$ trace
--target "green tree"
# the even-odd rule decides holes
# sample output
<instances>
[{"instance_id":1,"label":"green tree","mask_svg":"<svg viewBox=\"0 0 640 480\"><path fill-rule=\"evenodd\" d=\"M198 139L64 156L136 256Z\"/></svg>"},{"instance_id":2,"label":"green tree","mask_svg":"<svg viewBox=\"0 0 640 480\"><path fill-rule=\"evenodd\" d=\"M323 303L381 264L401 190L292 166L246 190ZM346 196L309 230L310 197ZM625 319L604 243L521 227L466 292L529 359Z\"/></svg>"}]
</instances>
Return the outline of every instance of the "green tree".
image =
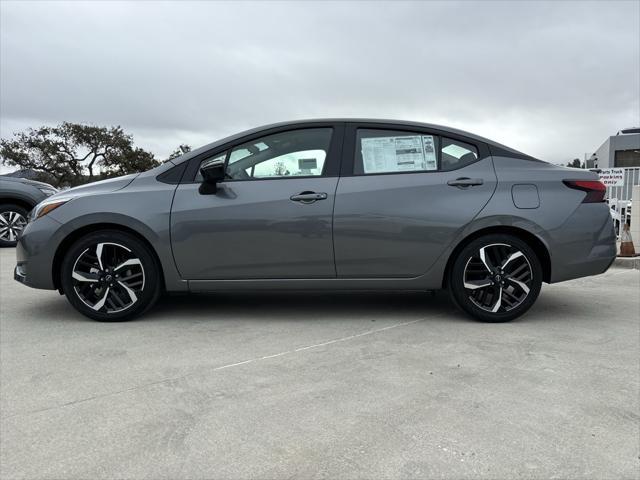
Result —
<instances>
[{"instance_id":1,"label":"green tree","mask_svg":"<svg viewBox=\"0 0 640 480\"><path fill-rule=\"evenodd\" d=\"M181 144L171 153L168 159L171 160L191 151L192 150L191 146L190 146L186 144Z\"/></svg>"},{"instance_id":2,"label":"green tree","mask_svg":"<svg viewBox=\"0 0 640 480\"><path fill-rule=\"evenodd\" d=\"M0 140L0 159L5 165L34 170L50 178L56 186L71 186L107 177L144 171L159 164L151 153L133 146L133 137L125 133L121 127L102 127L65 122L55 127L41 127L14 134L13 138Z\"/></svg>"},{"instance_id":3,"label":"green tree","mask_svg":"<svg viewBox=\"0 0 640 480\"><path fill-rule=\"evenodd\" d=\"M110 176L117 176L146 171L160 164L156 161L153 154L140 148L129 147L124 149L116 154L106 157L102 163L108 170Z\"/></svg>"},{"instance_id":4,"label":"green tree","mask_svg":"<svg viewBox=\"0 0 640 480\"><path fill-rule=\"evenodd\" d=\"M274 171L273 175L276 176L283 176L288 175L287 169L285 163L281 161L276 163L274 167Z\"/></svg>"},{"instance_id":5,"label":"green tree","mask_svg":"<svg viewBox=\"0 0 640 480\"><path fill-rule=\"evenodd\" d=\"M568 167L578 168L582 168L582 164L579 158L576 158L567 164Z\"/></svg>"}]
</instances>

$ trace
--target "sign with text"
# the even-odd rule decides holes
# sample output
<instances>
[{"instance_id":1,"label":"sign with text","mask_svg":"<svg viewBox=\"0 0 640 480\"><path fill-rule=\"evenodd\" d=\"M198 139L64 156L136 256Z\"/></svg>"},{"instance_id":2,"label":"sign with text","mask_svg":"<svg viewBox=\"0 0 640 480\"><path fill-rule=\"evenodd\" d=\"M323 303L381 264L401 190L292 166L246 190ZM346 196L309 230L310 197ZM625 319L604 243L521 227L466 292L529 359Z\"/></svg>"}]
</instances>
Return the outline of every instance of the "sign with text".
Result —
<instances>
[{"instance_id":1,"label":"sign with text","mask_svg":"<svg viewBox=\"0 0 640 480\"><path fill-rule=\"evenodd\" d=\"M610 168L608 169L602 169L599 173L599 177L606 187L616 187L624 185L624 169L620 168Z\"/></svg>"}]
</instances>

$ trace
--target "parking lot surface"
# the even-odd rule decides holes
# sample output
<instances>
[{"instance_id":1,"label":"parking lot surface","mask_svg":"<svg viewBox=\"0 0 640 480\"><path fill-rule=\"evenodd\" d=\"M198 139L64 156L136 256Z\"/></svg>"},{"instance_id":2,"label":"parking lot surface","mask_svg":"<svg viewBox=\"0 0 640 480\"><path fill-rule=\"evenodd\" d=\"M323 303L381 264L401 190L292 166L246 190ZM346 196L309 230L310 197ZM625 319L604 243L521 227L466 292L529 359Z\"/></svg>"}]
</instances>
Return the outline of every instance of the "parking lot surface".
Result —
<instances>
[{"instance_id":1,"label":"parking lot surface","mask_svg":"<svg viewBox=\"0 0 640 480\"><path fill-rule=\"evenodd\" d=\"M604 275L544 287L538 302L526 316L509 324L481 324L455 311L444 294L259 294L168 297L142 319L127 323L95 323L77 314L57 292L31 290L13 281L14 250L0 251L0 475L3 479L24 478L636 478L640 477L640 307L639 302L640 270L612 269Z\"/></svg>"}]
</instances>

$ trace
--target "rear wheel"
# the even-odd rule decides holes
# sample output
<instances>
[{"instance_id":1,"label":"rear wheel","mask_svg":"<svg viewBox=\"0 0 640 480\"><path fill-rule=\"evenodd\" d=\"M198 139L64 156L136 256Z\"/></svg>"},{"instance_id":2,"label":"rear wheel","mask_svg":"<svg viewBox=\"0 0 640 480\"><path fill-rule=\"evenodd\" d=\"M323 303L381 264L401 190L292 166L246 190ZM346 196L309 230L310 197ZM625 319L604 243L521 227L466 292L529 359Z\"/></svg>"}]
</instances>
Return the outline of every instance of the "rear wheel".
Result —
<instances>
[{"instance_id":1,"label":"rear wheel","mask_svg":"<svg viewBox=\"0 0 640 480\"><path fill-rule=\"evenodd\" d=\"M63 290L69 301L79 312L92 319L102 321L125 321L143 313L154 304L160 293L160 270L152 253L146 245L133 235L117 231L102 231L87 235L76 241L68 251L63 261L61 275Z\"/></svg>"},{"instance_id":2,"label":"rear wheel","mask_svg":"<svg viewBox=\"0 0 640 480\"><path fill-rule=\"evenodd\" d=\"M516 318L523 314L533 305L539 294L542 282L542 270L539 259L527 243L516 237L509 235L495 234L478 238L469 243L456 258L450 272L449 289L453 302L465 312L480 320L490 322L505 322Z\"/></svg>"},{"instance_id":3,"label":"rear wheel","mask_svg":"<svg viewBox=\"0 0 640 480\"><path fill-rule=\"evenodd\" d=\"M12 204L4 204L0 206L0 247L14 247L17 243L19 236L27 223L28 210L18 205Z\"/></svg>"}]
</instances>

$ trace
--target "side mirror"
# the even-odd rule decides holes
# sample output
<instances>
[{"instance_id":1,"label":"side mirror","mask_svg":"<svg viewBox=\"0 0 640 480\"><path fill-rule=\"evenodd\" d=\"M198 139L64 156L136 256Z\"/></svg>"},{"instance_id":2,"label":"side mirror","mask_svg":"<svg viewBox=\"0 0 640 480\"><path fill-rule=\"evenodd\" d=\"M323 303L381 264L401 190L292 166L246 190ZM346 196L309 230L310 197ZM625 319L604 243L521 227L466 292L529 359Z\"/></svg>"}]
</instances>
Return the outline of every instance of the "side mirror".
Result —
<instances>
[{"instance_id":1,"label":"side mirror","mask_svg":"<svg viewBox=\"0 0 640 480\"><path fill-rule=\"evenodd\" d=\"M215 158L204 162L201 166L200 172L204 180L199 189L200 194L215 194L217 191L217 183L221 181L225 178L225 162L224 158Z\"/></svg>"}]
</instances>

